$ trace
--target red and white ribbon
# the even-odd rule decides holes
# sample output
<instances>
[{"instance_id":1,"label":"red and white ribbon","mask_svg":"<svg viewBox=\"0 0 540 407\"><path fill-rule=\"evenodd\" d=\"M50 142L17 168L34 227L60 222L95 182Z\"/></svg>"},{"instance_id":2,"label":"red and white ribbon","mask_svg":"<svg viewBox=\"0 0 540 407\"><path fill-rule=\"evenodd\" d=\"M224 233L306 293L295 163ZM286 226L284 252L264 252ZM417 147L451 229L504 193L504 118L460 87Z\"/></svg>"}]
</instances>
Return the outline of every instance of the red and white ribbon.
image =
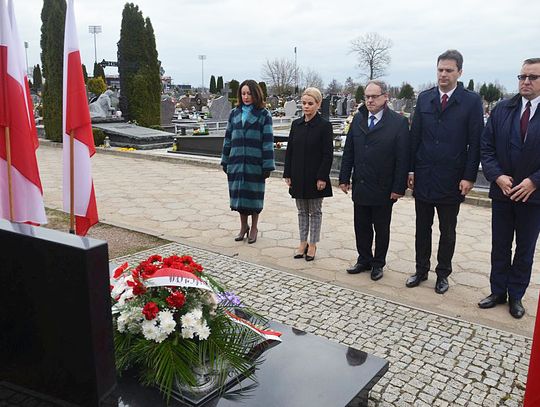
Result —
<instances>
[{"instance_id":1,"label":"red and white ribbon","mask_svg":"<svg viewBox=\"0 0 540 407\"><path fill-rule=\"evenodd\" d=\"M280 332L268 329L264 330L259 328L245 319L241 318L234 314L228 311L224 311L231 319L234 322L247 327L257 333L261 336L267 340L277 341L281 342L283 340L279 337L283 334Z\"/></svg>"},{"instance_id":2,"label":"red and white ribbon","mask_svg":"<svg viewBox=\"0 0 540 407\"><path fill-rule=\"evenodd\" d=\"M208 284L192 273L186 271L169 268L163 268L158 270L150 277L145 280L145 287L161 287L165 286L190 287L196 288L209 291L213 291Z\"/></svg>"}]
</instances>

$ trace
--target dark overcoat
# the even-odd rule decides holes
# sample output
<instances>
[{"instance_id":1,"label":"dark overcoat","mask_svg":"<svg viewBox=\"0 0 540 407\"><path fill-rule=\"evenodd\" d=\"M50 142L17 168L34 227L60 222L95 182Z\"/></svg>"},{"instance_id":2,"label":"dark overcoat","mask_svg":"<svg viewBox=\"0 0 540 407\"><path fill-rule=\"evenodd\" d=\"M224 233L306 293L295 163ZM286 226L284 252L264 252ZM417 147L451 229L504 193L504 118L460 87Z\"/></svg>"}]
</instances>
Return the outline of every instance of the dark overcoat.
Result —
<instances>
[{"instance_id":1,"label":"dark overcoat","mask_svg":"<svg viewBox=\"0 0 540 407\"><path fill-rule=\"evenodd\" d=\"M529 178L536 186L540 188L540 114L536 113L529 121L527 136L524 143L521 142L519 125L521 110L521 96L517 95L511 99L499 102L492 111L490 117L482 135L481 150L482 169L487 180L491 182L489 197L497 200L510 201L495 182L500 175L507 175L512 177L514 186L522 182L525 178ZM527 203L532 204L540 204L540 190L538 189L529 196Z\"/></svg>"},{"instance_id":2,"label":"dark overcoat","mask_svg":"<svg viewBox=\"0 0 540 407\"><path fill-rule=\"evenodd\" d=\"M291 185L289 192L293 198L302 199L312 199L332 196L332 189L329 177L333 159L333 131L331 123L317 113L311 120L307 121L302 117L293 121L288 139L285 160L283 178L291 178ZM317 190L317 180L326 181L326 187L322 190Z\"/></svg>"},{"instance_id":3,"label":"dark overcoat","mask_svg":"<svg viewBox=\"0 0 540 407\"><path fill-rule=\"evenodd\" d=\"M368 111L364 104L354 117L348 132L343 154L339 178L339 183L349 185L352 172L352 198L355 204L375 206L388 204L392 202L390 196L392 192L403 196L406 189L409 164L409 143L408 122L406 118L386 107L381 120L369 131L368 126Z\"/></svg>"},{"instance_id":4,"label":"dark overcoat","mask_svg":"<svg viewBox=\"0 0 540 407\"><path fill-rule=\"evenodd\" d=\"M231 111L229 118L222 151L221 164L227 174L231 209L246 213L259 213L263 208L265 188L265 176L275 169L274 158L272 120L270 113L265 109L253 109L248 114L243 126L242 121L242 110L240 106Z\"/></svg>"},{"instance_id":5,"label":"dark overcoat","mask_svg":"<svg viewBox=\"0 0 540 407\"><path fill-rule=\"evenodd\" d=\"M445 110L441 111L440 95L437 87L421 92L418 97L411 127L411 170L414 174L414 188L413 193L415 198L430 203L437 203L450 204L462 202L464 198L459 189L460 180L476 181L480 158L480 138L483 128L483 109L480 96L476 93L466 89L459 84L449 99Z\"/></svg>"}]
</instances>

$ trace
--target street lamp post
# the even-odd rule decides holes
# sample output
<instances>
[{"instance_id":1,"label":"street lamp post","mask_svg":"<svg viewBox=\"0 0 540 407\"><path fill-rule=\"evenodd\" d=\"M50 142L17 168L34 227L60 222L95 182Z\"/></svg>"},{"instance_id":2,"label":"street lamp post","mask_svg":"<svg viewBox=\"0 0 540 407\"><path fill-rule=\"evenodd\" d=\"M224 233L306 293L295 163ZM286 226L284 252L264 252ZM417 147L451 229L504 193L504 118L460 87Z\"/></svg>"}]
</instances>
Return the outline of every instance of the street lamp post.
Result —
<instances>
[{"instance_id":1,"label":"street lamp post","mask_svg":"<svg viewBox=\"0 0 540 407\"><path fill-rule=\"evenodd\" d=\"M204 60L206 59L206 55L198 55L198 59L201 60L201 87L203 91L204 89Z\"/></svg>"},{"instance_id":2,"label":"street lamp post","mask_svg":"<svg viewBox=\"0 0 540 407\"><path fill-rule=\"evenodd\" d=\"M98 34L102 32L102 26L98 25L90 25L89 28L89 33L93 34L94 36L94 40L95 60L96 65L97 63L97 53L96 38L96 34Z\"/></svg>"},{"instance_id":3,"label":"street lamp post","mask_svg":"<svg viewBox=\"0 0 540 407\"><path fill-rule=\"evenodd\" d=\"M29 44L26 40L24 43L24 44L26 60L26 69L27 75L30 75L28 63L28 52Z\"/></svg>"}]
</instances>

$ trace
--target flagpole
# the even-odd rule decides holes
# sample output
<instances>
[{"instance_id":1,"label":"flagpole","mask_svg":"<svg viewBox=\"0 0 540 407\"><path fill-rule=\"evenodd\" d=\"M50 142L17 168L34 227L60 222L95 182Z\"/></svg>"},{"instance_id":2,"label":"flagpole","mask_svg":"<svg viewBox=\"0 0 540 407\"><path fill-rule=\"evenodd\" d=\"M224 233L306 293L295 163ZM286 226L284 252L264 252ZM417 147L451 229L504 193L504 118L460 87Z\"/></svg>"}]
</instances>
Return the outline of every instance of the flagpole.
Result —
<instances>
[{"instance_id":1,"label":"flagpole","mask_svg":"<svg viewBox=\"0 0 540 407\"><path fill-rule=\"evenodd\" d=\"M6 150L7 164L8 186L9 201L10 215L10 221L13 222L14 220L14 205L13 201L12 180L12 173L11 169L12 165L11 158L10 134L9 127L5 127L5 140Z\"/></svg>"},{"instance_id":2,"label":"flagpole","mask_svg":"<svg viewBox=\"0 0 540 407\"><path fill-rule=\"evenodd\" d=\"M70 133L70 229L68 233L75 234L75 226L74 203L74 139L73 130Z\"/></svg>"}]
</instances>

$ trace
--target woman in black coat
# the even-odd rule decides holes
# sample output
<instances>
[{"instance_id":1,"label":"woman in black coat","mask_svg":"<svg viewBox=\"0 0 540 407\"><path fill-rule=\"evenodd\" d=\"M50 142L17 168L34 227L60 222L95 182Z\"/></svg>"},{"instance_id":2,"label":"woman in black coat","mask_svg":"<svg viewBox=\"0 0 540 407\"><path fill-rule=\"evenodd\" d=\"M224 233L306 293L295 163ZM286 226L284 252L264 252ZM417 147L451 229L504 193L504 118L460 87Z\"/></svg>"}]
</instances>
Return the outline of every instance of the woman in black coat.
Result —
<instances>
[{"instance_id":1,"label":"woman in black coat","mask_svg":"<svg viewBox=\"0 0 540 407\"><path fill-rule=\"evenodd\" d=\"M292 123L287 146L283 178L289 187L289 192L296 201L298 212L300 239L300 244L294 253L294 258L303 258L307 261L313 260L316 252L316 245L319 240L322 221L322 204L323 198L332 196L332 189L329 176L333 158L333 132L331 123L324 119L318 112L322 99L322 93L316 88L309 87L302 93L302 108L304 115Z\"/></svg>"}]
</instances>

